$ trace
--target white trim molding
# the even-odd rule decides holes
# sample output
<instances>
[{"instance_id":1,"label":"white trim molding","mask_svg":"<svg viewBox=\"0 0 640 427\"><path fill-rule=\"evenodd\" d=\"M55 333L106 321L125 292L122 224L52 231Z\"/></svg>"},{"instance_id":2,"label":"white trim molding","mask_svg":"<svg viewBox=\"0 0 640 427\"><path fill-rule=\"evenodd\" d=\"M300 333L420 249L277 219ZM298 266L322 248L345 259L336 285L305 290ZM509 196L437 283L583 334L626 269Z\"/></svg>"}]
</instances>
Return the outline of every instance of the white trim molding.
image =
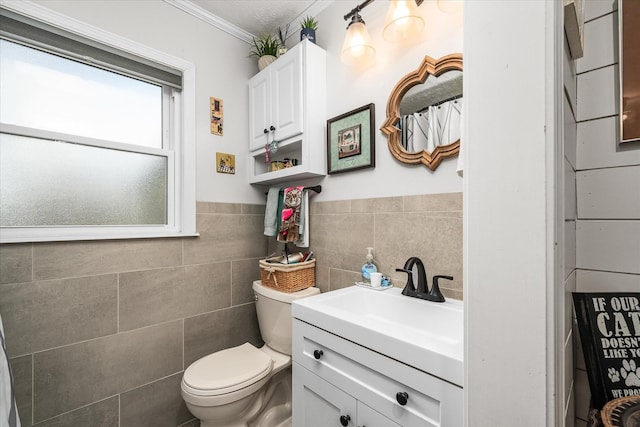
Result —
<instances>
[{"instance_id":1,"label":"white trim molding","mask_svg":"<svg viewBox=\"0 0 640 427\"><path fill-rule=\"evenodd\" d=\"M217 16L188 0L163 0L167 3L223 31L247 43L252 43L254 35Z\"/></svg>"},{"instance_id":2,"label":"white trim molding","mask_svg":"<svg viewBox=\"0 0 640 427\"><path fill-rule=\"evenodd\" d=\"M163 0L167 3L219 29L236 38L249 44L253 43L253 38L257 36L250 33L201 7L189 0ZM297 26L304 16L310 15L315 16L332 4L335 0L314 0L312 4L289 23L288 26ZM289 38L296 33L295 32L286 37Z\"/></svg>"}]
</instances>

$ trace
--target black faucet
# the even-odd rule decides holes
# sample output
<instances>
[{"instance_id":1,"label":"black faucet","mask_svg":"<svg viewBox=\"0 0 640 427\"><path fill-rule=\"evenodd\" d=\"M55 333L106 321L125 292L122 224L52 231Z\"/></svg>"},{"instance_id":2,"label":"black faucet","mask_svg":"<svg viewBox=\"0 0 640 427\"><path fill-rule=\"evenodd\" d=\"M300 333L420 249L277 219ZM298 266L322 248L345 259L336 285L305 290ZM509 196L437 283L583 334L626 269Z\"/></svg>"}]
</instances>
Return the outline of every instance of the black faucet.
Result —
<instances>
[{"instance_id":1,"label":"black faucet","mask_svg":"<svg viewBox=\"0 0 640 427\"><path fill-rule=\"evenodd\" d=\"M426 275L426 271L423 263L418 257L411 257L406 261L403 269L396 269L396 271L401 271L408 274L408 280L402 292L403 295L412 296L416 296L417 293L427 294ZM413 268L416 264L418 271L418 282L416 287L413 282Z\"/></svg>"},{"instance_id":2,"label":"black faucet","mask_svg":"<svg viewBox=\"0 0 640 427\"><path fill-rule=\"evenodd\" d=\"M441 279L453 280L453 276L439 275L433 276L433 283L430 292L427 288L427 284L426 271L423 263L418 257L411 257L406 262L403 269L396 269L396 271L404 272L408 274L408 280L402 292L403 295L414 297L435 302L444 302L445 298L440 291L438 281ZM416 288L413 282L413 269L414 265L417 266L418 272L418 283Z\"/></svg>"}]
</instances>

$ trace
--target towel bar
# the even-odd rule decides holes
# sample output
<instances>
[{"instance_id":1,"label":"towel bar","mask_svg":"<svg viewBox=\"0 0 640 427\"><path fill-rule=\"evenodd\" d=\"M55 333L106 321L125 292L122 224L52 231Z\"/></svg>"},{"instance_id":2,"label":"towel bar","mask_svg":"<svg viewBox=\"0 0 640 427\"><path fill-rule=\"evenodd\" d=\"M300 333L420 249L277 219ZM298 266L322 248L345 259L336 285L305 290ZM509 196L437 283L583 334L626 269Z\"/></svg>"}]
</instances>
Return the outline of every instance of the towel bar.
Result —
<instances>
[{"instance_id":1,"label":"towel bar","mask_svg":"<svg viewBox=\"0 0 640 427\"><path fill-rule=\"evenodd\" d=\"M322 187L321 185L318 185L314 186L304 187L303 190L308 190L313 191L317 193L319 193L322 191ZM265 195L268 195L268 192L265 192Z\"/></svg>"}]
</instances>

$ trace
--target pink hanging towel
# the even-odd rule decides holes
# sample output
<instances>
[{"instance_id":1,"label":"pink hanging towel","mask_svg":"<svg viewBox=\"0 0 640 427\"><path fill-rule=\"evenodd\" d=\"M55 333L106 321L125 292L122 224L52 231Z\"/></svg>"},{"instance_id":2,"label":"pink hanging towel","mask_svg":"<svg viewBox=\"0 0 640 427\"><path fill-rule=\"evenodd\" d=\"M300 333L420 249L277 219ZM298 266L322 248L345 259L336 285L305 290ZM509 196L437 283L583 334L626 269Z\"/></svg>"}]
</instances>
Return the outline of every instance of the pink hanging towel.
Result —
<instances>
[{"instance_id":1,"label":"pink hanging towel","mask_svg":"<svg viewBox=\"0 0 640 427\"><path fill-rule=\"evenodd\" d=\"M277 240L285 243L295 242L299 240L300 211L304 186L298 186L285 188L284 193L283 207L281 213L281 225L278 233Z\"/></svg>"}]
</instances>

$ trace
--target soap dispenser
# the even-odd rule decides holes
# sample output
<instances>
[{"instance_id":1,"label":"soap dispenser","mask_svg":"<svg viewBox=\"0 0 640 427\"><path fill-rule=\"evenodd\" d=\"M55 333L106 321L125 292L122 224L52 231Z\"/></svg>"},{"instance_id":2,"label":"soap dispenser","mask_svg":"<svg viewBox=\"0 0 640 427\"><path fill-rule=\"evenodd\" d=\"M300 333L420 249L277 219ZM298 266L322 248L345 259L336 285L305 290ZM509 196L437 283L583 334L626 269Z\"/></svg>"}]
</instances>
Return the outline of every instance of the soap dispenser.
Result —
<instances>
[{"instance_id":1,"label":"soap dispenser","mask_svg":"<svg viewBox=\"0 0 640 427\"><path fill-rule=\"evenodd\" d=\"M371 284L371 279L370 274L378 271L376 266L373 262L373 253L372 255L373 247L367 247L368 252L366 256L366 261L361 270L362 276L362 281L367 284Z\"/></svg>"}]
</instances>

